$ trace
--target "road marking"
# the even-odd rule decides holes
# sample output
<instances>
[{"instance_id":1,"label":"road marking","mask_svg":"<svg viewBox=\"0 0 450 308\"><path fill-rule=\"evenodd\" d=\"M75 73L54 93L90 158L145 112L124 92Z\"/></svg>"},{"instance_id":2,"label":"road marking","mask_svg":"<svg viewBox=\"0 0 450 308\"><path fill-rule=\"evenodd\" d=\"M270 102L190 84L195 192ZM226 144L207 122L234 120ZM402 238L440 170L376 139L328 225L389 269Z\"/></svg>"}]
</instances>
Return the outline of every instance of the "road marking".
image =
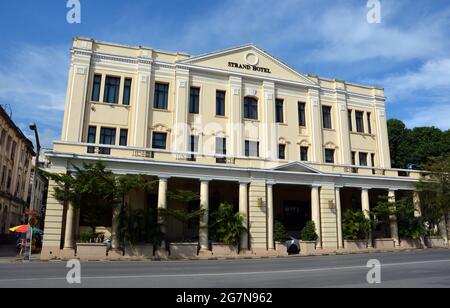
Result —
<instances>
[{"instance_id":1,"label":"road marking","mask_svg":"<svg viewBox=\"0 0 450 308\"><path fill-rule=\"evenodd\" d=\"M367 269L366 264L361 266L336 267L322 268L289 270L271 271L244 272L224 273L215 273L193 274L173 274L151 275L121 276L90 276L82 277L82 280L93 280L97 279L101 280L116 279L134 279L157 278L170 278L193 277L236 276L257 275L280 274L290 274L295 273L316 272L331 271L361 269ZM412 262L382 264L382 267L388 267L419 265L442 263L450 262L450 259L447 260L420 261ZM48 280L46 281L57 280L66 280L66 278L56 277L46 277L42 278L34 278L0 279L0 283L3 282L37 281Z\"/></svg>"}]
</instances>

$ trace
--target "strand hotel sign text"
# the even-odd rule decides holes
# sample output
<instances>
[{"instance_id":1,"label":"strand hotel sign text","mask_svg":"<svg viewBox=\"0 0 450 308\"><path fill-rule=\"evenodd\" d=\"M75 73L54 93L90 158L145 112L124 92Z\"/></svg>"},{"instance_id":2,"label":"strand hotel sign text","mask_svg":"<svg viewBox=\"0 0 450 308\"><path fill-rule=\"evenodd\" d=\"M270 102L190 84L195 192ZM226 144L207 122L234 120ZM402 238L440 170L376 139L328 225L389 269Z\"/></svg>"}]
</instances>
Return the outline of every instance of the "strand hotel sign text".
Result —
<instances>
[{"instance_id":1,"label":"strand hotel sign text","mask_svg":"<svg viewBox=\"0 0 450 308\"><path fill-rule=\"evenodd\" d=\"M266 73L271 74L271 70L268 68L262 67L255 65L245 64L241 64L233 62L228 62L228 66L232 68L236 68L244 70L249 70L253 71Z\"/></svg>"}]
</instances>

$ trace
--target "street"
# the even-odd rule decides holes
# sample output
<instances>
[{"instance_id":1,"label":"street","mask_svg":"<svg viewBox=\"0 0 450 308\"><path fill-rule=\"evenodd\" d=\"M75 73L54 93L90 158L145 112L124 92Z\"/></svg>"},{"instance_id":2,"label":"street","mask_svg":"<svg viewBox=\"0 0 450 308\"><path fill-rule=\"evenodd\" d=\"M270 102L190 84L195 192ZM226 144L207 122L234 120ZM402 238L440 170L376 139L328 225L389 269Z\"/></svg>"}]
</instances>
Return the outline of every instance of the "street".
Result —
<instances>
[{"instance_id":1,"label":"street","mask_svg":"<svg viewBox=\"0 0 450 308\"><path fill-rule=\"evenodd\" d=\"M450 250L426 250L422 251L372 254L361 254L315 257L298 257L275 259L204 261L135 262L90 262L81 264L81 284L69 285L66 280L68 270L65 262L4 263L0 265L0 288L19 287L129 287L170 288L269 288L328 287L333 288L398 287L403 288L420 287L431 288L450 287ZM365 266L370 259L378 259L381 263L381 284L369 285L366 278L370 269Z\"/></svg>"}]
</instances>

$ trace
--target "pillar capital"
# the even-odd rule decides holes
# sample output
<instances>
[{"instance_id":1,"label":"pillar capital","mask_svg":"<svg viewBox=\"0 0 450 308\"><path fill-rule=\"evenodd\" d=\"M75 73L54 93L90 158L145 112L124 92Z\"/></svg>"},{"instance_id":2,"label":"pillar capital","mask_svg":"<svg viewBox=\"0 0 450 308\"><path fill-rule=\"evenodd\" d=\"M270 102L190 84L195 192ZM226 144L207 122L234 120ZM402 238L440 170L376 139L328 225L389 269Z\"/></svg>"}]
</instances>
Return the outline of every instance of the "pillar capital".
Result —
<instances>
[{"instance_id":1,"label":"pillar capital","mask_svg":"<svg viewBox=\"0 0 450 308\"><path fill-rule=\"evenodd\" d=\"M205 178L201 178L199 179L201 183L208 183L212 181L213 180L212 178L204 177Z\"/></svg>"},{"instance_id":2,"label":"pillar capital","mask_svg":"<svg viewBox=\"0 0 450 308\"><path fill-rule=\"evenodd\" d=\"M161 176L158 176L158 180L164 182L166 182L172 177L165 175Z\"/></svg>"},{"instance_id":3,"label":"pillar capital","mask_svg":"<svg viewBox=\"0 0 450 308\"><path fill-rule=\"evenodd\" d=\"M251 182L252 181L246 180L240 180L239 183L241 185L249 185Z\"/></svg>"},{"instance_id":4,"label":"pillar capital","mask_svg":"<svg viewBox=\"0 0 450 308\"><path fill-rule=\"evenodd\" d=\"M272 180L268 180L270 181L267 181L266 185L269 187L272 187L277 184L276 181Z\"/></svg>"}]
</instances>

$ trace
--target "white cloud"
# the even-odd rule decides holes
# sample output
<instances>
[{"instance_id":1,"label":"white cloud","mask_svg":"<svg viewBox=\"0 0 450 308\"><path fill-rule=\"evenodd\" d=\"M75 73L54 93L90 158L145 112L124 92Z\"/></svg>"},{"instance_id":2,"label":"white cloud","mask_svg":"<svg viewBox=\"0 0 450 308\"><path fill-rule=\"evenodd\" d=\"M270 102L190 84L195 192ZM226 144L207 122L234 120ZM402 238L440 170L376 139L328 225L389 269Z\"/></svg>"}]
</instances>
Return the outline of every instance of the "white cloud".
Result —
<instances>
[{"instance_id":1,"label":"white cloud","mask_svg":"<svg viewBox=\"0 0 450 308\"><path fill-rule=\"evenodd\" d=\"M410 113L409 117L405 120L406 126L411 127L434 126L444 130L450 129L450 101L448 101L447 104L437 104L433 105L425 106L421 108L414 108L408 113Z\"/></svg>"},{"instance_id":2,"label":"white cloud","mask_svg":"<svg viewBox=\"0 0 450 308\"><path fill-rule=\"evenodd\" d=\"M440 59L430 60L421 66L418 70L390 76L382 80L382 84L386 85L386 92L390 99L394 101L398 99L405 99L417 97L433 99L450 104L450 58Z\"/></svg>"},{"instance_id":3,"label":"white cloud","mask_svg":"<svg viewBox=\"0 0 450 308\"><path fill-rule=\"evenodd\" d=\"M26 122L36 122L42 131L43 146L50 147L53 140L49 140L50 136L56 136L61 128L62 117L64 109L69 61L70 54L68 46L43 46L22 44L24 45L16 45L7 50L9 54L7 59L3 59L0 69L0 104L10 104L12 111L12 116L14 121L23 123ZM27 125L24 126L24 132L25 134Z\"/></svg>"}]
</instances>

